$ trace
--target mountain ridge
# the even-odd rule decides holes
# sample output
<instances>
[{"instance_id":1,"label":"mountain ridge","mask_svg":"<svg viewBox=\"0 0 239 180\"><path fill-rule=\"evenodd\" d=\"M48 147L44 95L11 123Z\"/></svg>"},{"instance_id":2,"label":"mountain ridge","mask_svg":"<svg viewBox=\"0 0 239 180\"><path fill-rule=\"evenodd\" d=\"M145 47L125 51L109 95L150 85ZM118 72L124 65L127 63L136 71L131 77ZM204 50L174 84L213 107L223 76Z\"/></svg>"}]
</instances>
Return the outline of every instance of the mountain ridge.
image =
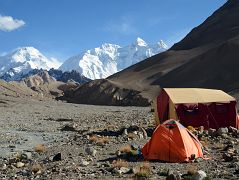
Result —
<instances>
[{"instance_id":1,"label":"mountain ridge","mask_svg":"<svg viewBox=\"0 0 239 180\"><path fill-rule=\"evenodd\" d=\"M53 58L48 58L41 53L40 51L33 47L24 47L18 48L7 54L3 56L0 56L0 77L7 81L20 80L27 75L31 71L38 69L49 70L53 68L61 70L64 72L71 72L72 70L76 71L81 74L85 77L89 79L105 78L113 74L126 68L131 65L136 63L159 52L165 51L168 47L162 40L155 44L149 45L141 38L137 38L136 41L127 46L122 47L116 44L104 43L100 46L92 49L81 52L79 55L68 58L62 65L59 61Z\"/></svg>"},{"instance_id":2,"label":"mountain ridge","mask_svg":"<svg viewBox=\"0 0 239 180\"><path fill-rule=\"evenodd\" d=\"M154 55L160 52L165 51L168 47L162 40L155 44L150 45L146 43L143 39L137 38L135 42L127 46L122 47L118 45L107 43L103 44L99 47L85 51L76 56L71 57L64 62L59 69L65 71L75 70L81 73L86 77L92 79L96 79L105 78L132 65L138 62Z\"/></svg>"}]
</instances>

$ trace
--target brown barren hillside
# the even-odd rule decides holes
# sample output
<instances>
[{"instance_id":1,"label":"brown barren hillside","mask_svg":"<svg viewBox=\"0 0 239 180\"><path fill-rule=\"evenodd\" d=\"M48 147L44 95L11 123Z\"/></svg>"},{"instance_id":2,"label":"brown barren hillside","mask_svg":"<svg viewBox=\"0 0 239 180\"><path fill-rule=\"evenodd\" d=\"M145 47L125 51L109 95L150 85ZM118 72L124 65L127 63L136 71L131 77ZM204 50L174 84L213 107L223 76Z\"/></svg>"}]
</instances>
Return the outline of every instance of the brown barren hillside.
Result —
<instances>
[{"instance_id":1,"label":"brown barren hillside","mask_svg":"<svg viewBox=\"0 0 239 180\"><path fill-rule=\"evenodd\" d=\"M97 89L91 90L91 88L95 88L94 83L97 84L98 89L105 84L106 80L112 88L134 90L138 91L144 97L151 99L160 92L160 87L191 87L214 88L221 89L229 92L239 90L238 76L239 54L239 0L229 0L220 8L215 12L200 25L192 30L187 36L167 51L159 54L147 59L124 70L111 76L105 80L99 80L91 82L92 86L84 85L80 87L72 94L71 99L77 99L79 103L86 103L81 101L82 98L93 97L91 96L101 93ZM97 102L97 98L87 102L89 104L108 104L109 100L108 98L112 96L111 92L107 92L108 96L105 100L100 99L100 103ZM83 89L86 93L83 94L77 93ZM116 89L113 93L117 93Z\"/></svg>"}]
</instances>

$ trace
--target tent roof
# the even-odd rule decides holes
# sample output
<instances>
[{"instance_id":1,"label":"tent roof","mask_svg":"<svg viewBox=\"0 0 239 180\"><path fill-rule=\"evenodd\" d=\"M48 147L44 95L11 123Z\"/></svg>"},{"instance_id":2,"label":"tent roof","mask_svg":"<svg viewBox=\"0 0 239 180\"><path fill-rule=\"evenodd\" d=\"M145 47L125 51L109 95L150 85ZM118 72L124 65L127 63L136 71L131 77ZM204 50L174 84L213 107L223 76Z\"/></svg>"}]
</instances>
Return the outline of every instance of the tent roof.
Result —
<instances>
[{"instance_id":1,"label":"tent roof","mask_svg":"<svg viewBox=\"0 0 239 180\"><path fill-rule=\"evenodd\" d=\"M220 90L211 89L193 88L164 88L164 89L174 104L187 103L201 103L220 102L226 102L235 101L235 98Z\"/></svg>"}]
</instances>

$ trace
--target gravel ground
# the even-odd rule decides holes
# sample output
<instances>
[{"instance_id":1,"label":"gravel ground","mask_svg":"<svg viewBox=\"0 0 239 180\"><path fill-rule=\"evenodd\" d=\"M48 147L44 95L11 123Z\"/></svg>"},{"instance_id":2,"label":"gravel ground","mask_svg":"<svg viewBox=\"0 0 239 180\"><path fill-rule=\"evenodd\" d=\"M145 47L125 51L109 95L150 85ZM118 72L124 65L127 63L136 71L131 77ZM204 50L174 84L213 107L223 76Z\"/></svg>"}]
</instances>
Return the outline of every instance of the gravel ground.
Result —
<instances>
[{"instance_id":1,"label":"gravel ground","mask_svg":"<svg viewBox=\"0 0 239 180\"><path fill-rule=\"evenodd\" d=\"M238 138L237 134L228 133L222 136L215 136L203 135L203 143L209 154L210 160L203 160L199 162L185 163L144 162L141 155L132 150L130 155L126 152L119 153L118 150L129 145L134 149L140 148L149 140L153 130L153 114L148 107L127 107L97 106L73 104L50 100L49 101L0 96L0 179L109 179L133 179L138 167L142 165L149 166L149 179L165 179L168 172L181 175L186 174L191 171L203 170L212 179L238 179L239 168L238 147ZM126 167L124 172L119 169L117 163L113 163L118 159L122 159L121 165ZM231 159L222 158L225 153L231 154Z\"/></svg>"}]
</instances>

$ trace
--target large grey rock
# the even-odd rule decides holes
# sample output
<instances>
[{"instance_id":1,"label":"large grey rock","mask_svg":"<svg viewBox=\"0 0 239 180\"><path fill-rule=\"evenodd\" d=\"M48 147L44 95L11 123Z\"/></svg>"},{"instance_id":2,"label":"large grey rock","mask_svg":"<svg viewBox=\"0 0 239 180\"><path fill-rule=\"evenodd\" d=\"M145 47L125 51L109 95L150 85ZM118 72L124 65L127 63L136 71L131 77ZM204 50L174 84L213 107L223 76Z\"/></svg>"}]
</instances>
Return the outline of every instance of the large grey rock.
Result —
<instances>
[{"instance_id":1,"label":"large grey rock","mask_svg":"<svg viewBox=\"0 0 239 180\"><path fill-rule=\"evenodd\" d=\"M226 134L228 134L228 128L226 127L224 128L219 128L217 131L217 135L222 136Z\"/></svg>"},{"instance_id":2,"label":"large grey rock","mask_svg":"<svg viewBox=\"0 0 239 180\"><path fill-rule=\"evenodd\" d=\"M198 171L192 176L192 180L202 180L206 177L207 177L206 173L204 171L200 170Z\"/></svg>"}]
</instances>

